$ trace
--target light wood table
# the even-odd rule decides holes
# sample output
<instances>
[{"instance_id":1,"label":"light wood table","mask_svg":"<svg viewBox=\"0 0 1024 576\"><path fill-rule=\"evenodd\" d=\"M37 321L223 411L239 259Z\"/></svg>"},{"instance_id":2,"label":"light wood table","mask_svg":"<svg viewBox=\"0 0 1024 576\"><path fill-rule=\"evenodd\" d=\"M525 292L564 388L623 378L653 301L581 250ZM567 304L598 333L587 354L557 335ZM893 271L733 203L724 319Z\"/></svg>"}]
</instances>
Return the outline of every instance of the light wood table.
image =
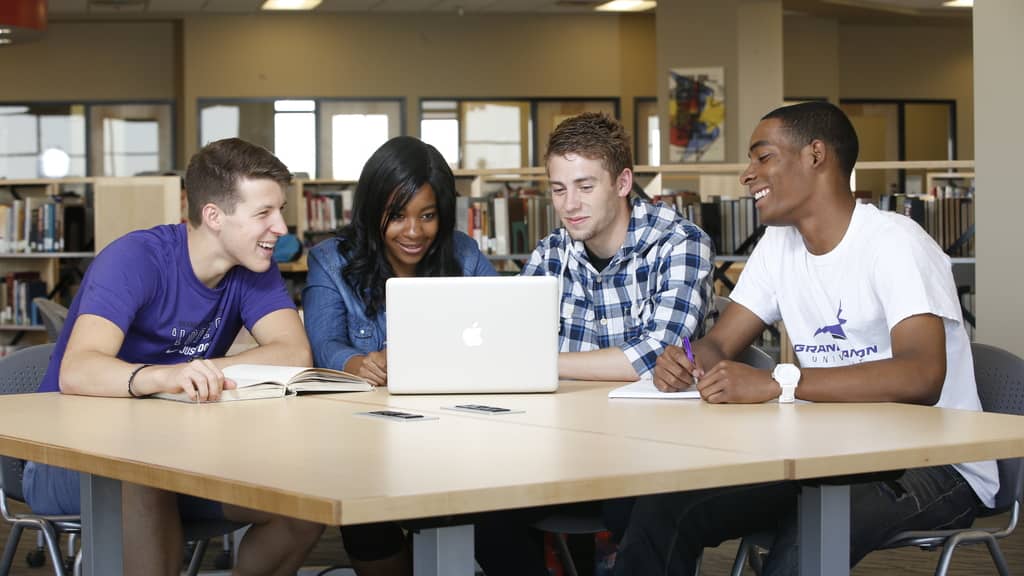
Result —
<instances>
[{"instance_id":1,"label":"light wood table","mask_svg":"<svg viewBox=\"0 0 1024 576\"><path fill-rule=\"evenodd\" d=\"M1024 456L1024 417L900 404L810 404L711 405L698 400L671 400L607 399L607 393L619 383L563 382L557 395L424 396L390 396L384 389L354 396L345 401L437 414L448 412L440 407L464 403L484 403L523 411L504 415L469 415L474 419L503 422L528 428L541 428L601 434L608 438L623 438L760 455L785 461L787 480L805 480L962 462ZM810 574L848 574L849 542L849 485L806 486L801 497L801 570ZM322 399L337 402L338 395Z\"/></svg>"},{"instance_id":2,"label":"light wood table","mask_svg":"<svg viewBox=\"0 0 1024 576\"><path fill-rule=\"evenodd\" d=\"M551 426L528 425L447 412L435 420L399 423L355 415L370 408L373 393L205 405L161 401L63 396L55 393L0 397L0 454L66 467L83 472L83 529L87 575L121 573L120 481L137 483L332 525L431 517L784 479L787 470L782 459L749 451L725 450ZM472 527L429 529L417 543L417 574L472 575ZM562 395L543 395L536 400L561 403Z\"/></svg>"}]
</instances>

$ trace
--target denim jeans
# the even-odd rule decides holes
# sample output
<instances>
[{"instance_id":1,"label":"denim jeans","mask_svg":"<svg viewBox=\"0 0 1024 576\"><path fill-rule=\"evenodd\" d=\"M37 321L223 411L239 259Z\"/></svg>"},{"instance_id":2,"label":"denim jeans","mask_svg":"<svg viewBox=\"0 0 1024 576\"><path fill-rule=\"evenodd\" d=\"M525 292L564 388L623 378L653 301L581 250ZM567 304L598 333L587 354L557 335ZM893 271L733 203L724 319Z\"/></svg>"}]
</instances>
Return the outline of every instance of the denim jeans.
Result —
<instances>
[{"instance_id":1,"label":"denim jeans","mask_svg":"<svg viewBox=\"0 0 1024 576\"><path fill-rule=\"evenodd\" d=\"M80 474L75 471L39 463L27 462L23 478L23 491L26 502L34 513L45 515L80 515ZM182 518L193 520L217 520L223 518L223 509L221 503L201 498L178 494L179 510Z\"/></svg>"},{"instance_id":2,"label":"denim jeans","mask_svg":"<svg viewBox=\"0 0 1024 576\"><path fill-rule=\"evenodd\" d=\"M798 573L797 524L797 497L801 486L795 481L711 489L638 498L616 559L615 575L693 575L697 558L704 547L714 547L727 540L762 531L773 531L776 535L763 571L766 576L794 575ZM968 483L950 465L909 470L897 479L851 485L850 563L851 567L899 531L958 528L969 526L981 505Z\"/></svg>"}]
</instances>

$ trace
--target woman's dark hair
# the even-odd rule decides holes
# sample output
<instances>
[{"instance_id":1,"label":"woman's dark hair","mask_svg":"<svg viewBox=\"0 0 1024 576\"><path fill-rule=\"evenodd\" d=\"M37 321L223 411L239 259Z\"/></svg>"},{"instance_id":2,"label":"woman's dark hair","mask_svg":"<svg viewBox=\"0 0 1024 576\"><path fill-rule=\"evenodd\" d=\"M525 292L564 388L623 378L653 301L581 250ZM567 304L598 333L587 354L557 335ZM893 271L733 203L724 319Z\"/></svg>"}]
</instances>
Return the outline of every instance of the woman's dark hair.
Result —
<instances>
[{"instance_id":1,"label":"woman's dark hair","mask_svg":"<svg viewBox=\"0 0 1024 576\"><path fill-rule=\"evenodd\" d=\"M360 296L365 305L367 315L372 317L385 306L385 281L395 275L387 258L383 235L390 221L402 211L416 192L425 184L430 184L435 194L439 223L437 236L415 269L416 276L462 276L462 271L455 257L453 241L456 195L454 177L446 161L436 148L413 137L401 136L389 140L374 152L364 166L358 182L353 201L352 222L339 232L339 252L349 262L342 271L343 278Z\"/></svg>"}]
</instances>

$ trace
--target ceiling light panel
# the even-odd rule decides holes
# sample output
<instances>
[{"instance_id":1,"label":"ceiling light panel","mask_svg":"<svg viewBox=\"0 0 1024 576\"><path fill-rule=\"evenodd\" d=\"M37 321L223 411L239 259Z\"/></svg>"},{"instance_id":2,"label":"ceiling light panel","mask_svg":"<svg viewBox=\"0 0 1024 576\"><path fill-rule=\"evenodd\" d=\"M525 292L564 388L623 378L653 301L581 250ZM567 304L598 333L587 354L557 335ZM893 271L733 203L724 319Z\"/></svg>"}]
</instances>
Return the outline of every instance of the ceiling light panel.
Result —
<instances>
[{"instance_id":1,"label":"ceiling light panel","mask_svg":"<svg viewBox=\"0 0 1024 576\"><path fill-rule=\"evenodd\" d=\"M611 1L599 5L594 8L596 11L619 12L638 12L650 10L656 8L656 1L652 0L609 0Z\"/></svg>"}]
</instances>

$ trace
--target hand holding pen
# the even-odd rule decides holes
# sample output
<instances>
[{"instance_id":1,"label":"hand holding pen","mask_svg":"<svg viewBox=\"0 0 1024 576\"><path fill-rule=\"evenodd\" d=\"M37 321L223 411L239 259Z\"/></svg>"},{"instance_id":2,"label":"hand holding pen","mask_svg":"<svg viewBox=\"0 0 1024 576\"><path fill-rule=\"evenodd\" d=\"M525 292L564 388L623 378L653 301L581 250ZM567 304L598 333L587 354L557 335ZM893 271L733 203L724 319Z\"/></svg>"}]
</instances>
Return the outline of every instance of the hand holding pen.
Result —
<instances>
[{"instance_id":1,"label":"hand holding pen","mask_svg":"<svg viewBox=\"0 0 1024 576\"><path fill-rule=\"evenodd\" d=\"M703 370L694 354L688 337L683 337L682 347L674 346L668 346L658 359L655 366L654 377L654 383L657 389L664 392L679 392L697 386L699 376L703 375Z\"/></svg>"}]
</instances>

